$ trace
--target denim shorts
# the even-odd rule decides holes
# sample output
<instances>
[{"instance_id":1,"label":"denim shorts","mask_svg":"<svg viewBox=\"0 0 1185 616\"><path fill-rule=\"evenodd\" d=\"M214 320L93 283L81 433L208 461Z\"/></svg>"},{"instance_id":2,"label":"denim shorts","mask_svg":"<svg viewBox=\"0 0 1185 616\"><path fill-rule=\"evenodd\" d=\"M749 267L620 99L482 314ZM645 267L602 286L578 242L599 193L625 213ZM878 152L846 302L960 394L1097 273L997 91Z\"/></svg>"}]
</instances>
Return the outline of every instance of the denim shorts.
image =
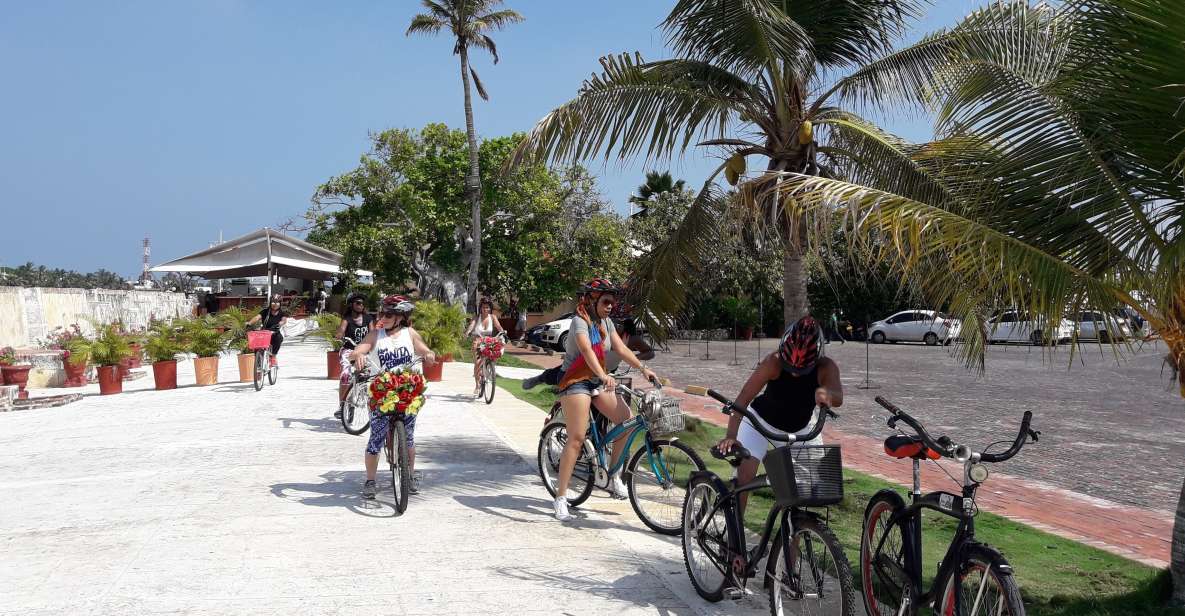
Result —
<instances>
[{"instance_id":1,"label":"denim shorts","mask_svg":"<svg viewBox=\"0 0 1185 616\"><path fill-rule=\"evenodd\" d=\"M560 397L572 395L586 395L592 397L598 394L602 391L602 380L593 378L579 381L572 383L558 393Z\"/></svg>"}]
</instances>

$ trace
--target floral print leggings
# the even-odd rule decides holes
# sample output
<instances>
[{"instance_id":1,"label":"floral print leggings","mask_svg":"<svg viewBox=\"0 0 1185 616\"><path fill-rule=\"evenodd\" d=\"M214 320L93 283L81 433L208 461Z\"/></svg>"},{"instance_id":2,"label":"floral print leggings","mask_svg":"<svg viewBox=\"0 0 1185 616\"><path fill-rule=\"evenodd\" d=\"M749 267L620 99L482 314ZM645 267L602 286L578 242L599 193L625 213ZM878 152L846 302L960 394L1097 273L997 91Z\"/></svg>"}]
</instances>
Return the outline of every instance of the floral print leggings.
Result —
<instances>
[{"instance_id":1,"label":"floral print leggings","mask_svg":"<svg viewBox=\"0 0 1185 616\"><path fill-rule=\"evenodd\" d=\"M390 430L390 425L392 418L391 414L370 410L370 435L365 452L370 455L377 455L384 446L387 435ZM405 425L407 438L407 445L409 449L414 448L414 434L417 415L405 415L403 419Z\"/></svg>"}]
</instances>

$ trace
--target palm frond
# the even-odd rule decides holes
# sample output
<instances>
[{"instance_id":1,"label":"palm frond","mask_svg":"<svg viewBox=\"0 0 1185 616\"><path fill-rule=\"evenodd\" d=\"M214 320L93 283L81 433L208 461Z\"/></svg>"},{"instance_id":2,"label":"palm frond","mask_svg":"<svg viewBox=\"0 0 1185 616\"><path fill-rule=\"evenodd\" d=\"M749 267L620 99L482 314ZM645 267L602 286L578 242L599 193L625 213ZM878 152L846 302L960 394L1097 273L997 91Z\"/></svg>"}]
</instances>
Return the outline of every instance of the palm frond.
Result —
<instances>
[{"instance_id":1,"label":"palm frond","mask_svg":"<svg viewBox=\"0 0 1185 616\"><path fill-rule=\"evenodd\" d=\"M470 72L476 90L479 96L484 100L488 101L489 97L484 85L478 76L475 70L470 65Z\"/></svg>"},{"instance_id":2,"label":"palm frond","mask_svg":"<svg viewBox=\"0 0 1185 616\"><path fill-rule=\"evenodd\" d=\"M887 53L913 20L920 16L929 0L833 0L825 2L809 2L786 0L775 1L807 34L812 43L813 59L820 65L829 69L857 66L871 61Z\"/></svg>"},{"instance_id":3,"label":"palm frond","mask_svg":"<svg viewBox=\"0 0 1185 616\"><path fill-rule=\"evenodd\" d=\"M495 42L489 36L481 35L470 41L471 46L485 50L490 53L495 64L499 63L499 58Z\"/></svg>"},{"instance_id":4,"label":"palm frond","mask_svg":"<svg viewBox=\"0 0 1185 616\"><path fill-rule=\"evenodd\" d=\"M813 65L812 42L806 31L775 0L679 0L662 25L668 36L668 42L677 56L711 63L740 74L751 76L765 72L783 63L793 67L794 72L802 74L810 71Z\"/></svg>"},{"instance_id":5,"label":"palm frond","mask_svg":"<svg viewBox=\"0 0 1185 616\"><path fill-rule=\"evenodd\" d=\"M507 10L496 11L477 15L473 18L472 25L472 32L478 33L501 30L511 25L523 22L526 19L516 11L507 9Z\"/></svg>"},{"instance_id":6,"label":"palm frond","mask_svg":"<svg viewBox=\"0 0 1185 616\"><path fill-rule=\"evenodd\" d=\"M696 61L678 60L647 63L639 56L624 55L601 58L603 72L587 80L576 98L552 111L537 124L507 163L513 165L528 159L545 159L557 162L574 162L603 153L607 160L614 151L621 160L644 154L651 161L668 157L677 150L685 150L697 140L722 137L729 123L743 111L761 104L759 90L744 80L720 68Z\"/></svg>"},{"instance_id":7,"label":"palm frond","mask_svg":"<svg viewBox=\"0 0 1185 616\"><path fill-rule=\"evenodd\" d=\"M423 14L414 16L404 35L420 34L433 35L438 33L449 24L445 21L441 20L431 15Z\"/></svg>"}]
</instances>

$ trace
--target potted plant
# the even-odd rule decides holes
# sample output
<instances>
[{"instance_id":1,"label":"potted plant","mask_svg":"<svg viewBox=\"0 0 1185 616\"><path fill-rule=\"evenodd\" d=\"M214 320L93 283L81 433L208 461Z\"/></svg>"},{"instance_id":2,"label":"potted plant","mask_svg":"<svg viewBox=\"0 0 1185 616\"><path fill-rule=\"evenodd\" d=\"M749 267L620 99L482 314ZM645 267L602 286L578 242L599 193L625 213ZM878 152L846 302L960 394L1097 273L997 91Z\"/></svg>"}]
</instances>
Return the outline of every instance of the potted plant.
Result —
<instances>
[{"instance_id":1,"label":"potted plant","mask_svg":"<svg viewBox=\"0 0 1185 616\"><path fill-rule=\"evenodd\" d=\"M115 325L128 342L129 352L128 356L120 362L119 367L120 380L125 380L132 369L142 367L142 353L144 338L144 332L127 332L124 328L122 323L118 322L113 324Z\"/></svg>"},{"instance_id":2,"label":"potted plant","mask_svg":"<svg viewBox=\"0 0 1185 616\"><path fill-rule=\"evenodd\" d=\"M340 379L341 371L340 357L341 341L337 336L337 332L342 320L339 314L324 312L316 316L318 327L314 333L328 343L330 348L327 352L327 379Z\"/></svg>"},{"instance_id":3,"label":"potted plant","mask_svg":"<svg viewBox=\"0 0 1185 616\"><path fill-rule=\"evenodd\" d=\"M728 321L724 325L732 327L734 338L745 340L751 340L754 326L758 318L756 307L747 297L730 297L724 299L720 304L722 314Z\"/></svg>"},{"instance_id":4,"label":"potted plant","mask_svg":"<svg viewBox=\"0 0 1185 616\"><path fill-rule=\"evenodd\" d=\"M18 396L23 399L27 397L26 387L28 379L28 373L32 368L32 364L18 363L14 347L8 346L0 350L0 379L0 383L17 386L19 392Z\"/></svg>"},{"instance_id":5,"label":"potted plant","mask_svg":"<svg viewBox=\"0 0 1185 616\"><path fill-rule=\"evenodd\" d=\"M85 352L76 353L74 349L85 346L86 339L78 325L73 323L70 327L58 327L48 335L44 344L44 349L60 351L65 375L64 387L81 387L87 384L86 374L88 366L87 356Z\"/></svg>"},{"instance_id":6,"label":"potted plant","mask_svg":"<svg viewBox=\"0 0 1185 616\"><path fill-rule=\"evenodd\" d=\"M121 363L132 355L129 339L122 332L119 323L111 323L103 325L96 325L96 331L94 336L88 340L84 351L89 361L96 364L101 395L122 393L122 378L120 370Z\"/></svg>"},{"instance_id":7,"label":"potted plant","mask_svg":"<svg viewBox=\"0 0 1185 616\"><path fill-rule=\"evenodd\" d=\"M433 300L425 300L417 303L413 319L414 327L420 334L426 345L442 358L457 354L464 348L462 344L466 316L461 306L447 304ZM443 366L438 362L434 367L425 365L424 372L429 381L442 381Z\"/></svg>"},{"instance_id":8,"label":"potted plant","mask_svg":"<svg viewBox=\"0 0 1185 616\"><path fill-rule=\"evenodd\" d=\"M159 321L154 323L151 327L144 345L144 349L152 365L155 386L155 390L171 390L177 387L176 369L177 365L176 356L182 349L182 336L179 328L175 323Z\"/></svg>"},{"instance_id":9,"label":"potted plant","mask_svg":"<svg viewBox=\"0 0 1185 616\"><path fill-rule=\"evenodd\" d=\"M237 351L238 355L237 359L239 374L239 382L253 382L255 356L254 351L250 350L247 343L247 334L248 322L256 315L252 312L241 307L235 306L218 313L216 318L220 328L225 331L227 349Z\"/></svg>"},{"instance_id":10,"label":"potted plant","mask_svg":"<svg viewBox=\"0 0 1185 616\"><path fill-rule=\"evenodd\" d=\"M226 336L223 331L219 331L216 321L210 316L185 320L183 326L183 334L186 350L196 355L194 360L195 378L197 385L201 386L212 385L218 383L218 373L219 353L225 348Z\"/></svg>"}]
</instances>

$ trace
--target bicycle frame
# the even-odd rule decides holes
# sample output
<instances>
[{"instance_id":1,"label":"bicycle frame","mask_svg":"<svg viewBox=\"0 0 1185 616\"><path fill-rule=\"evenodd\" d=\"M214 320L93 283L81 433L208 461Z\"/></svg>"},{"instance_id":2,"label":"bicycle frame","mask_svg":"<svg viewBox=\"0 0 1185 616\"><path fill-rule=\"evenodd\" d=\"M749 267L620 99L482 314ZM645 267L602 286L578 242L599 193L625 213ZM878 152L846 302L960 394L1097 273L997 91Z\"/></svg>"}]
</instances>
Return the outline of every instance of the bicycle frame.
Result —
<instances>
[{"instance_id":1,"label":"bicycle frame","mask_svg":"<svg viewBox=\"0 0 1185 616\"><path fill-rule=\"evenodd\" d=\"M629 432L624 451L629 452L639 434L644 434L643 442L647 452L647 458L653 472L664 483L670 480L665 471L665 464L656 466L654 453L651 447L648 425L644 416L639 414L634 416L625 422L612 428L604 436L600 435L595 421L590 421L589 428L589 437L592 442L597 459L597 465L612 475L622 469L627 462L628 455L623 454L611 468L607 464L604 445L615 441L624 433Z\"/></svg>"},{"instance_id":2,"label":"bicycle frame","mask_svg":"<svg viewBox=\"0 0 1185 616\"><path fill-rule=\"evenodd\" d=\"M692 475L691 480L695 479L697 475L710 477L716 489L723 497L716 499L712 511L706 517L710 519L723 507L730 534L739 539L746 561L746 567L742 575L747 579L756 573L756 563L765 555L774 536L772 531L775 523L780 520L780 530L787 533L789 517L801 511L797 508L774 505L768 513L759 544L751 550L747 548L747 541L743 523L738 514L738 495L769 486L767 474L757 475L752 481L737 487L735 478L726 482L710 471L701 471ZM731 572L723 571L727 576ZM707 551L707 546L700 545Z\"/></svg>"}]
</instances>

